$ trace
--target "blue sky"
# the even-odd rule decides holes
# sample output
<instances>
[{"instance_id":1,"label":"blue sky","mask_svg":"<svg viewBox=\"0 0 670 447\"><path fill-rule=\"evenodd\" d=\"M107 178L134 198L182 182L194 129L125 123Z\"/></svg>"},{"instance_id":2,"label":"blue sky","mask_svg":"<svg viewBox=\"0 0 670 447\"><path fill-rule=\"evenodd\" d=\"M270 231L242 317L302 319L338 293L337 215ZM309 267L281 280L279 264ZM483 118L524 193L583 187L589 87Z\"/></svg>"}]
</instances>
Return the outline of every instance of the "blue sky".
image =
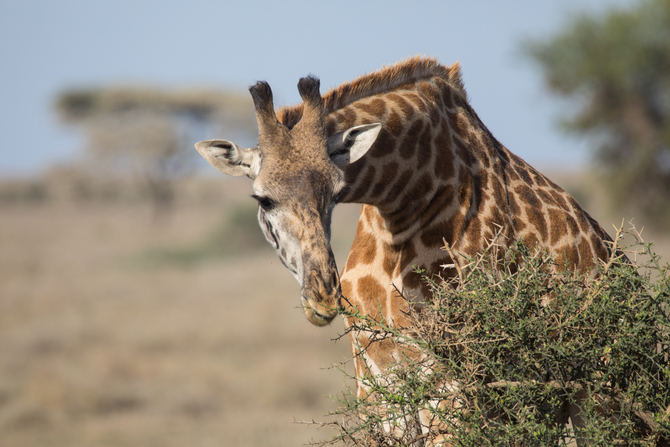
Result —
<instances>
[{"instance_id":1,"label":"blue sky","mask_svg":"<svg viewBox=\"0 0 670 447\"><path fill-rule=\"evenodd\" d=\"M240 2L205 0L172 2L137 0L0 0L0 176L37 175L51 165L71 161L82 151L82 139L76 130L59 124L51 108L55 97L63 88L136 84L169 87L205 86L244 89L258 80L267 80L274 89L276 104L299 102L296 85L299 78L311 73L321 77L322 90L416 54L435 56L444 64L460 61L471 104L496 137L511 150L541 170L583 167L588 157L584 143L561 134L553 123L560 105L544 91L540 71L521 55L519 45L525 38L542 38L557 32L572 15L634 4L632 0L495 0L387 1L371 0L309 1L303 0L265 1L251 0Z\"/></svg>"}]
</instances>

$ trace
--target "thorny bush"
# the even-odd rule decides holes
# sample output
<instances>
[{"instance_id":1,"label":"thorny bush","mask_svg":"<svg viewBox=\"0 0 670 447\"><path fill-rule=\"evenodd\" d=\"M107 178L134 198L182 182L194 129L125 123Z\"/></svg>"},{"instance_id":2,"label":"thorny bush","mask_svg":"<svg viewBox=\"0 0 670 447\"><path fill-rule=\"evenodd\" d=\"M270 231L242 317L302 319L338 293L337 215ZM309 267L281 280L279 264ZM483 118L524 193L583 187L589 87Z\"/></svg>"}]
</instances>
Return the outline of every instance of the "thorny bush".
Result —
<instances>
[{"instance_id":1,"label":"thorny bush","mask_svg":"<svg viewBox=\"0 0 670 447\"><path fill-rule=\"evenodd\" d=\"M509 249L493 243L486 252L470 260L465 268L452 265L459 275L451 280L423 277L432 287L433 299L421 308L409 307L412 327L396 328L351 309L348 314L359 321L351 330L365 330L378 340L389 339L421 353L421 361L405 359L381 375L357 378L370 392L368 399L359 399L350 393L342 397L340 409L332 414L336 420L322 424L337 428L337 436L316 445L423 445L426 440L445 440L449 446L550 446L574 444L604 446L620 445L635 446L667 445L670 434L670 270L632 228L628 232L636 241L624 251L616 247L624 232L618 230L610 259L599 266L597 274L580 275L557 265L546 252L528 249L522 242ZM568 407L578 408L582 422L566 424ZM417 416L431 414L428 424Z\"/></svg>"}]
</instances>

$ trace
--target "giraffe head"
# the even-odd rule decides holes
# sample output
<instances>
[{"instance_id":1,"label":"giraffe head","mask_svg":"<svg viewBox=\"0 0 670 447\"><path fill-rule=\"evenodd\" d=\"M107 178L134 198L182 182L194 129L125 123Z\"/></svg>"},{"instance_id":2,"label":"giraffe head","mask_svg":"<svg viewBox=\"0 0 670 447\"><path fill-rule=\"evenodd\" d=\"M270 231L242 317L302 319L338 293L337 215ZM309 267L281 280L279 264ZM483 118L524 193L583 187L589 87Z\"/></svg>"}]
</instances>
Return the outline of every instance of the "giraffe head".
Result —
<instances>
[{"instance_id":1,"label":"giraffe head","mask_svg":"<svg viewBox=\"0 0 670 447\"><path fill-rule=\"evenodd\" d=\"M328 137L326 130L326 111L319 90L319 80L311 76L298 81L298 89L304 103L302 117L292 129L279 122L274 109L271 89L267 83L260 82L250 88L255 107L259 130L258 146L251 148L243 148L223 139L198 142L195 147L211 165L226 174L238 176L245 175L253 180L253 196L258 202L258 219L265 237L275 249L281 260L301 285L301 300L307 319L315 325L322 326L330 323L340 309L341 291L338 271L330 244L330 228L332 212L341 191L346 187L343 168L363 156L375 141L381 128L379 123L353 127Z\"/></svg>"}]
</instances>

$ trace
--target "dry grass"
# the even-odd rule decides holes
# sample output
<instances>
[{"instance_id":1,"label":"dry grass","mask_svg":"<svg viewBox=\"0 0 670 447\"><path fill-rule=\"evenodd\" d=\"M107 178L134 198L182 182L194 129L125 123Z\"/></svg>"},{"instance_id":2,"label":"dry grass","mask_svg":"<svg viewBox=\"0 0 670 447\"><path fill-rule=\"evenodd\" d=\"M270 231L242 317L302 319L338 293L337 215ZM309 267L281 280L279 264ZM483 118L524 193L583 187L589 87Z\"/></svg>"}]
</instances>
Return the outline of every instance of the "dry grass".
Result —
<instances>
[{"instance_id":1,"label":"dry grass","mask_svg":"<svg viewBox=\"0 0 670 447\"><path fill-rule=\"evenodd\" d=\"M180 207L171 220L160 227L152 225L149 211L139 207L105 206L58 205L0 208L0 445L8 447L32 446L221 446L298 445L327 434L291 421L320 418L335 405L327 396L343 390L342 376L338 371L321 369L346 358L350 351L347 340L331 341L343 328L339 318L331 327L321 330L307 323L299 306L299 287L268 248L246 257L214 258L191 265L169 264L141 265L142 253L157 249L196 244L221 221L221 207ZM348 251L356 218L356 209L346 208L335 217L345 223L347 234L335 233L339 255Z\"/></svg>"}]
</instances>

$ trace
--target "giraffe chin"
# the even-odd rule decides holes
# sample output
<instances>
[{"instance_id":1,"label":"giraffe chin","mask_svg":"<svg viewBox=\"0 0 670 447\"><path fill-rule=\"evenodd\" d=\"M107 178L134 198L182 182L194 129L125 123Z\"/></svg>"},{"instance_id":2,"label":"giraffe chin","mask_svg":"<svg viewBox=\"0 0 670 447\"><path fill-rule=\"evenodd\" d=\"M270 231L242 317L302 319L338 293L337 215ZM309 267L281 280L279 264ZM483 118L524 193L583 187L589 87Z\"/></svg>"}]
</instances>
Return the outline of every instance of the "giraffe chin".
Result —
<instances>
[{"instance_id":1,"label":"giraffe chin","mask_svg":"<svg viewBox=\"0 0 670 447\"><path fill-rule=\"evenodd\" d=\"M325 326L331 323L333 319L337 316L338 312L336 309L330 308L317 303L313 300L301 297L302 305L304 309L305 315L309 322L317 326Z\"/></svg>"}]
</instances>

